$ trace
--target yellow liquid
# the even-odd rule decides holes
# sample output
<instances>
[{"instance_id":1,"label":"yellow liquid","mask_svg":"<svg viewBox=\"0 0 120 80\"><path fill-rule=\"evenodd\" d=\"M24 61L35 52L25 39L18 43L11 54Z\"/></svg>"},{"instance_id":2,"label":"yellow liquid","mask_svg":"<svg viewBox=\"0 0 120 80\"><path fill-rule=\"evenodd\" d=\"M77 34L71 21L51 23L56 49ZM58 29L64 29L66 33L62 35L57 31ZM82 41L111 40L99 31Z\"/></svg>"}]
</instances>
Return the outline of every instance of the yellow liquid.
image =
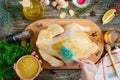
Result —
<instances>
[{"instance_id":1,"label":"yellow liquid","mask_svg":"<svg viewBox=\"0 0 120 80\"><path fill-rule=\"evenodd\" d=\"M43 6L39 1L35 0L30 0L32 5L31 6L30 8L26 7L23 6L23 12L25 16L28 20L34 21L42 18L44 14L44 7Z\"/></svg>"},{"instance_id":2,"label":"yellow liquid","mask_svg":"<svg viewBox=\"0 0 120 80\"><path fill-rule=\"evenodd\" d=\"M35 76L38 71L39 68L38 63L35 59L30 57L26 57L26 58L21 59L18 64L18 70L20 74L20 75L27 79L29 79Z\"/></svg>"},{"instance_id":3,"label":"yellow liquid","mask_svg":"<svg viewBox=\"0 0 120 80\"><path fill-rule=\"evenodd\" d=\"M58 51L62 45L66 44L64 43L68 43L73 44L70 42L73 42L69 39L65 39L67 40L63 40L56 43L52 45L52 48Z\"/></svg>"}]
</instances>

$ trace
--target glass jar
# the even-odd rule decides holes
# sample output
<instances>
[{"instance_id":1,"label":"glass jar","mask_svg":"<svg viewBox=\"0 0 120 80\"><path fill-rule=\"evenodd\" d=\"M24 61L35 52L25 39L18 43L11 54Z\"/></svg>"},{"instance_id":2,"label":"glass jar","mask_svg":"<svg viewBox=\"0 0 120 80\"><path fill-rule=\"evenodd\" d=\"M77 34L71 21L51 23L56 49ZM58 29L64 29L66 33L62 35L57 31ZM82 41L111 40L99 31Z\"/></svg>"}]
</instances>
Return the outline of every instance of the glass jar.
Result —
<instances>
[{"instance_id":1,"label":"glass jar","mask_svg":"<svg viewBox=\"0 0 120 80\"><path fill-rule=\"evenodd\" d=\"M21 3L23 7L23 13L28 20L34 21L42 18L44 14L44 7L42 3L40 1L36 0L24 0L20 1L20 5Z\"/></svg>"}]
</instances>

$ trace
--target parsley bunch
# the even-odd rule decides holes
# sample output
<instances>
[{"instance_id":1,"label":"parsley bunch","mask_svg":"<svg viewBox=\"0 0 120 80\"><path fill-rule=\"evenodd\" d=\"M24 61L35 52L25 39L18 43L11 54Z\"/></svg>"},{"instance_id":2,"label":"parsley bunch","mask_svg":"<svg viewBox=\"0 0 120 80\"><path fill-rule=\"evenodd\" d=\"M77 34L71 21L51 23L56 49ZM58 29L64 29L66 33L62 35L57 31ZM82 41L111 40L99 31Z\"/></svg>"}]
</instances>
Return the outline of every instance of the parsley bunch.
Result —
<instances>
[{"instance_id":1,"label":"parsley bunch","mask_svg":"<svg viewBox=\"0 0 120 80\"><path fill-rule=\"evenodd\" d=\"M32 50L30 46L30 44L26 43L26 45L24 46L22 46L18 43L14 43L10 44L4 41L0 41L0 77L1 79L5 78L9 78L11 76L15 74L15 72L13 68L14 64L15 63L16 63L18 59L24 55L31 54Z\"/></svg>"}]
</instances>

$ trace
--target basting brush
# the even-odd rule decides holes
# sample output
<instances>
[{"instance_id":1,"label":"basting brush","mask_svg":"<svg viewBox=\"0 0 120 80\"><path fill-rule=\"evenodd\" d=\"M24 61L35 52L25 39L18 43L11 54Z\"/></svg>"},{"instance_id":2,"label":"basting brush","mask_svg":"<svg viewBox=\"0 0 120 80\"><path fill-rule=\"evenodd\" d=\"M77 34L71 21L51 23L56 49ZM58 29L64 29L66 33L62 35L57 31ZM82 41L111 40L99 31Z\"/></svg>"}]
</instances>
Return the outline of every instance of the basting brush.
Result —
<instances>
[{"instance_id":1,"label":"basting brush","mask_svg":"<svg viewBox=\"0 0 120 80\"><path fill-rule=\"evenodd\" d=\"M79 63L80 63L80 60L77 58L75 58L74 53L70 50L64 46L61 46L59 50L59 53L64 59L69 60L73 60ZM87 68L89 70L95 73L97 72L97 68L95 68L95 67L91 65L86 63L85 65Z\"/></svg>"}]
</instances>

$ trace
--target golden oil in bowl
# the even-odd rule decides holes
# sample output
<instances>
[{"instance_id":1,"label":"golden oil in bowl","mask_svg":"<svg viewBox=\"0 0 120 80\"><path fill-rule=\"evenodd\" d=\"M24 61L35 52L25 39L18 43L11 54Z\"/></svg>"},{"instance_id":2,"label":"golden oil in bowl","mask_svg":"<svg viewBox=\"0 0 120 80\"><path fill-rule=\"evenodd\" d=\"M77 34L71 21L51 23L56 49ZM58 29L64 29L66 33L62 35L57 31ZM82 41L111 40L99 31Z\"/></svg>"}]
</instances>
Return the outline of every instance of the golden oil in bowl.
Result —
<instances>
[{"instance_id":1,"label":"golden oil in bowl","mask_svg":"<svg viewBox=\"0 0 120 80\"><path fill-rule=\"evenodd\" d=\"M31 80L35 78L35 76L36 78L39 73L41 68L41 66L38 60L34 57L30 55L27 55L22 57L17 61L16 66L16 72L17 74L21 79L26 80L31 79Z\"/></svg>"}]
</instances>

